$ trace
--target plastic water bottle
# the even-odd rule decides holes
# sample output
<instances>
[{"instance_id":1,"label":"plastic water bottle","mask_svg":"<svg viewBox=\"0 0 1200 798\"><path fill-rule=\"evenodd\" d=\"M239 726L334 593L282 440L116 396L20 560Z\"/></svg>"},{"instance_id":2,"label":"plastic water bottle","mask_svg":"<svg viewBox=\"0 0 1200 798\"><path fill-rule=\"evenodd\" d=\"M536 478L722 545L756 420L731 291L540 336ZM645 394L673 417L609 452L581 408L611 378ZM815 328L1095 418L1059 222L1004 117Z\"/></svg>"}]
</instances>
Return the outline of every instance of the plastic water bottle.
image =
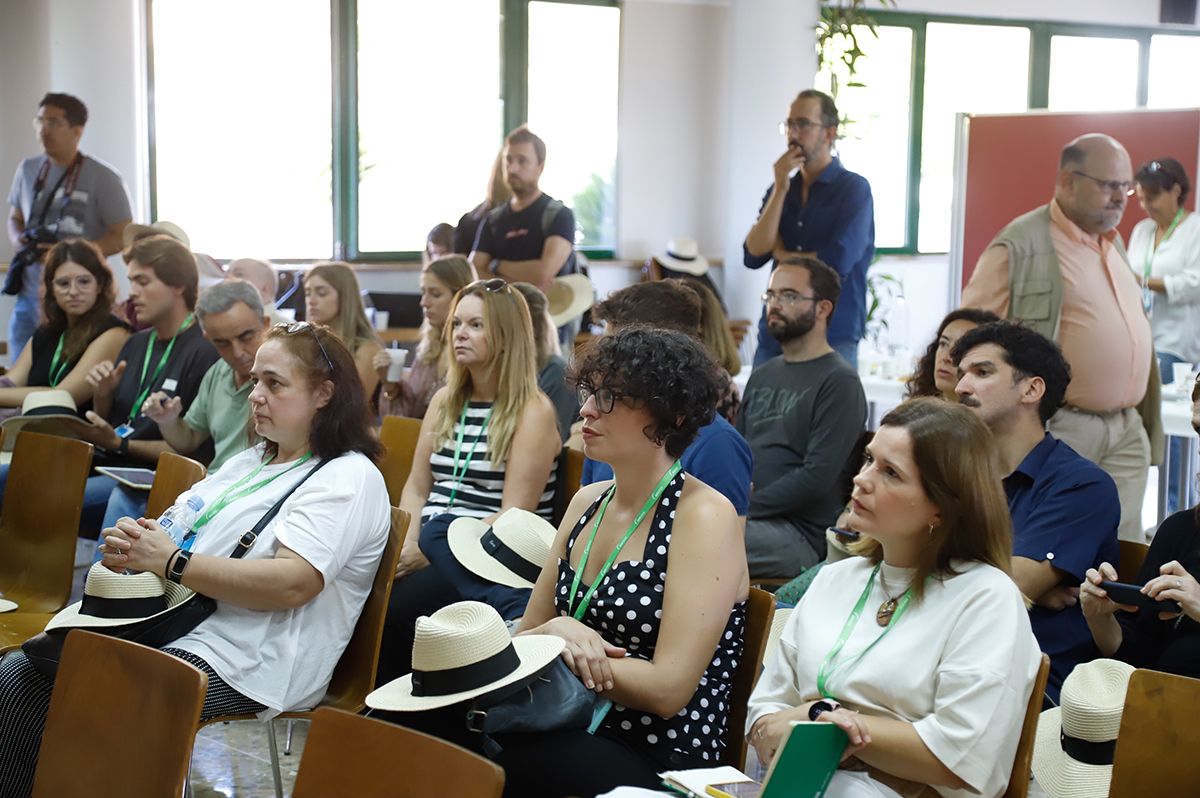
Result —
<instances>
[{"instance_id":1,"label":"plastic water bottle","mask_svg":"<svg viewBox=\"0 0 1200 798\"><path fill-rule=\"evenodd\" d=\"M184 540L192 528L204 506L204 500L198 495L192 494L183 505L177 503L166 510L158 520L159 525L169 535L176 546L182 546Z\"/></svg>"}]
</instances>

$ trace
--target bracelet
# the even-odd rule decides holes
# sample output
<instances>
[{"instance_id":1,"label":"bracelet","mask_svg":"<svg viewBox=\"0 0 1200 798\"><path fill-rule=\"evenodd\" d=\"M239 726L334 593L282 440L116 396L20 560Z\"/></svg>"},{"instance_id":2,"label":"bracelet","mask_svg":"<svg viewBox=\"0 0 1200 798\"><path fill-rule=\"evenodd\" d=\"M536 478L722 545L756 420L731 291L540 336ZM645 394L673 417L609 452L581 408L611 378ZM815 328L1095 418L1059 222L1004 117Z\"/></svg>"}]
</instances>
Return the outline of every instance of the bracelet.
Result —
<instances>
[{"instance_id":1,"label":"bracelet","mask_svg":"<svg viewBox=\"0 0 1200 798\"><path fill-rule=\"evenodd\" d=\"M171 567L173 562L182 550L181 548L177 548L169 557L164 567L164 571L163 575L165 579L170 579Z\"/></svg>"}]
</instances>

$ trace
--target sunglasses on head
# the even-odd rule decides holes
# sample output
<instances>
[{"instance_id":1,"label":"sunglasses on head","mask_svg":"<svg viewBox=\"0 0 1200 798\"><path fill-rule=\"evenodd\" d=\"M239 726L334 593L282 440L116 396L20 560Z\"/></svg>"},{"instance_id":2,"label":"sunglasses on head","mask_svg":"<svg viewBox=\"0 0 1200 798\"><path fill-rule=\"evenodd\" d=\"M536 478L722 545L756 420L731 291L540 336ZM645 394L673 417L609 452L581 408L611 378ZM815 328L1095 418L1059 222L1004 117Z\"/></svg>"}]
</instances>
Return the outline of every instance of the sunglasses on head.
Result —
<instances>
[{"instance_id":1,"label":"sunglasses on head","mask_svg":"<svg viewBox=\"0 0 1200 798\"><path fill-rule=\"evenodd\" d=\"M329 371L332 373L334 369L330 358L314 326L306 321L295 321L291 322L282 322L274 326L278 329L280 329L289 334L294 334L306 329L310 331L315 341L316 341L325 360Z\"/></svg>"},{"instance_id":2,"label":"sunglasses on head","mask_svg":"<svg viewBox=\"0 0 1200 798\"><path fill-rule=\"evenodd\" d=\"M466 286L467 291L477 288L481 288L489 293L511 292L511 289L508 282L501 278L488 278L474 281Z\"/></svg>"}]
</instances>

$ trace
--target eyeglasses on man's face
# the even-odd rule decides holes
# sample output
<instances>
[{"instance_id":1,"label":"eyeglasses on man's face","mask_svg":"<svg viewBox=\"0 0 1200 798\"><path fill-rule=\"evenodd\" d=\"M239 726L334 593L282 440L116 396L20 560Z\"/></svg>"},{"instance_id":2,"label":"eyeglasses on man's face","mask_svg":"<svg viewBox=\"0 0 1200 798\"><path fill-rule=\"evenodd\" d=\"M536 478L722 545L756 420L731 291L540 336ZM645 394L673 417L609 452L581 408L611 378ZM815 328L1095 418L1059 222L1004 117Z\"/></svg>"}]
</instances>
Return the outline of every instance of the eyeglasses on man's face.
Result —
<instances>
[{"instance_id":1,"label":"eyeglasses on man's face","mask_svg":"<svg viewBox=\"0 0 1200 798\"><path fill-rule=\"evenodd\" d=\"M316 341L325 360L330 373L334 372L332 362L315 328L308 321L294 321L292 322L282 322L276 325L276 328L282 328L287 334L295 334L306 329L310 331L315 341Z\"/></svg>"},{"instance_id":2,"label":"eyeglasses on man's face","mask_svg":"<svg viewBox=\"0 0 1200 798\"><path fill-rule=\"evenodd\" d=\"M821 299L815 295L803 295L795 291L786 289L778 292L772 290L768 290L763 293L760 298L764 305L769 305L775 303L788 307L794 306L804 301L815 301Z\"/></svg>"},{"instance_id":3,"label":"eyeglasses on man's face","mask_svg":"<svg viewBox=\"0 0 1200 798\"><path fill-rule=\"evenodd\" d=\"M822 121L801 117L798 118L789 118L779 123L778 128L780 134L785 135L793 131L802 133L813 127L823 127Z\"/></svg>"},{"instance_id":4,"label":"eyeglasses on man's face","mask_svg":"<svg viewBox=\"0 0 1200 798\"><path fill-rule=\"evenodd\" d=\"M1132 196L1135 192L1135 183L1131 181L1102 180L1078 170L1072 170L1073 174L1084 177L1096 183L1104 192L1109 194L1120 193L1126 196Z\"/></svg>"}]
</instances>

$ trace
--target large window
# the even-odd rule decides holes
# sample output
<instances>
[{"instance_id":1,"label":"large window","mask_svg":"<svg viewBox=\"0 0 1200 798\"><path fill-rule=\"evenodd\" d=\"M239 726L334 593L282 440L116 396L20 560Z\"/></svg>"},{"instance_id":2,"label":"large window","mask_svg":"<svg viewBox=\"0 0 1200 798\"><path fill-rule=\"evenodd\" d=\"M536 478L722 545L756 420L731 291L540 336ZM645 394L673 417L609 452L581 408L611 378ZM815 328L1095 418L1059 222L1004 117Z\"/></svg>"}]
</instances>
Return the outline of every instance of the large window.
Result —
<instances>
[{"instance_id":1,"label":"large window","mask_svg":"<svg viewBox=\"0 0 1200 798\"><path fill-rule=\"evenodd\" d=\"M1200 35L1183 28L1172 30L1069 25L1049 22L984 19L876 11L878 38L864 31L857 37L863 52L852 88L843 77L837 100L846 123L840 148L847 168L865 174L872 183L876 212L876 240L880 251L893 253L946 252L950 246L956 118L959 113L1010 113L1035 108L1069 111L1118 110L1139 107L1193 107L1200 104L1200 85L1187 78L1200 60Z\"/></svg>"},{"instance_id":2,"label":"large window","mask_svg":"<svg viewBox=\"0 0 1200 798\"><path fill-rule=\"evenodd\" d=\"M336 257L358 260L416 259L433 224L453 223L483 200L495 158L507 129L524 122L548 142L549 156L542 188L576 208L580 245L603 257L615 243L613 176L615 170L619 13L614 0L211 0L147 0L151 25L152 212L187 229L196 249L222 259L247 256L303 260Z\"/></svg>"}]
</instances>

